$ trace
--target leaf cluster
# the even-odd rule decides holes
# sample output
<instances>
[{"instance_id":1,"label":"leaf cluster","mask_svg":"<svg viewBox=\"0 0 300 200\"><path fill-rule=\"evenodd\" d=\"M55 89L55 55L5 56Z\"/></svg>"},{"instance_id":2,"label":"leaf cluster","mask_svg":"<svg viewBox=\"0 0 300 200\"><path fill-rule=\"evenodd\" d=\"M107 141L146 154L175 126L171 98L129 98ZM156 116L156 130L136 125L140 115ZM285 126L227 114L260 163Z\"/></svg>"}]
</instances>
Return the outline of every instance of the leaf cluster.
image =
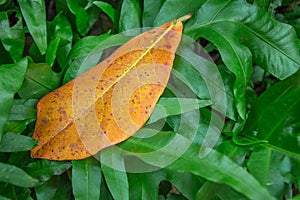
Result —
<instances>
[{"instance_id":1,"label":"leaf cluster","mask_svg":"<svg viewBox=\"0 0 300 200\"><path fill-rule=\"evenodd\" d=\"M287 0L127 0L120 1L64 0L49 1L37 0L0 0L0 195L0 199L165 199L290 199L295 200L300 199L300 70L300 10L299 1ZM113 52L115 48L146 29L175 19L192 12L193 17L184 24L184 36L175 59L171 79L155 110L145 126L137 135L118 145L104 150L97 156L82 160L58 162L32 159L29 152L37 143L32 137L36 115L35 107L38 100L48 93L90 69Z\"/></svg>"}]
</instances>

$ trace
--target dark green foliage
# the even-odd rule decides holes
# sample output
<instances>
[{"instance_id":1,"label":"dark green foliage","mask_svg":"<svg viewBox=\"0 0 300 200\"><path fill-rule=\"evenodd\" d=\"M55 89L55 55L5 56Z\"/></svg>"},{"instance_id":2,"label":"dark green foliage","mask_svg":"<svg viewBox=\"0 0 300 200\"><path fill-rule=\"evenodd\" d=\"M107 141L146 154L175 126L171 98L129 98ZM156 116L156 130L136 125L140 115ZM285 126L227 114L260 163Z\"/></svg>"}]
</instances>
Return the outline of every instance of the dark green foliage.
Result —
<instances>
[{"instance_id":1,"label":"dark green foliage","mask_svg":"<svg viewBox=\"0 0 300 200\"><path fill-rule=\"evenodd\" d=\"M171 199L212 199L217 200L246 199L259 200L280 199L300 200L300 71L300 10L299 1L287 0L154 0L116 0L112 1L72 0L45 1L41 0L0 0L0 166L0 199L35 199L40 200L67 199ZM83 160L63 161L35 160L30 157L30 151L37 143L32 137L36 115L36 104L43 96L88 70L107 57L120 45L152 26L157 26L189 13L194 16L184 24L184 36L177 52L169 84L147 123L135 136L117 145L105 149L95 156Z\"/></svg>"}]
</instances>

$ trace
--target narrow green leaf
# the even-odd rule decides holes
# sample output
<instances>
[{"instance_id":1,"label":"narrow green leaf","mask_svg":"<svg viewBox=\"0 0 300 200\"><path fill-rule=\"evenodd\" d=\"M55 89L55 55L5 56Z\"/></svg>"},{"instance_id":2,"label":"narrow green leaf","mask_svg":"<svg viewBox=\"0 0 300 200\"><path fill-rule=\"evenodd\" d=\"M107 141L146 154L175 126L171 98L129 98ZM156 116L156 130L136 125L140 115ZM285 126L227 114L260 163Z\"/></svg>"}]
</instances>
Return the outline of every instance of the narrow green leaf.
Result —
<instances>
[{"instance_id":1,"label":"narrow green leaf","mask_svg":"<svg viewBox=\"0 0 300 200\"><path fill-rule=\"evenodd\" d=\"M24 0L18 0L21 10L23 16L29 31L38 47L42 55L46 53L47 45L47 33L46 20L46 16L45 1L41 1L31 0L30 1Z\"/></svg>"},{"instance_id":2,"label":"narrow green leaf","mask_svg":"<svg viewBox=\"0 0 300 200\"><path fill-rule=\"evenodd\" d=\"M159 12L165 0L144 0L144 7L142 17L143 27L150 27L152 26L155 19L155 18Z\"/></svg>"},{"instance_id":3,"label":"narrow green leaf","mask_svg":"<svg viewBox=\"0 0 300 200\"><path fill-rule=\"evenodd\" d=\"M57 73L52 70L50 66L46 63L36 63L30 62L26 73L24 81L21 88L18 93L23 99L33 99L31 98L39 99L48 93L60 86L61 75L63 75L61 73Z\"/></svg>"},{"instance_id":4,"label":"narrow green leaf","mask_svg":"<svg viewBox=\"0 0 300 200\"><path fill-rule=\"evenodd\" d=\"M200 108L208 106L212 104L213 103L209 100L190 99L188 98L162 98L164 97L160 98L156 105L156 106L147 123L148 124L155 122L159 120L168 116L176 115L180 114L199 109Z\"/></svg>"},{"instance_id":5,"label":"narrow green leaf","mask_svg":"<svg viewBox=\"0 0 300 200\"><path fill-rule=\"evenodd\" d=\"M82 39L74 45L69 55L68 62L72 62L70 66L67 70L65 74L63 82L65 83L75 78L79 75L85 72L95 66L100 60L104 49L117 46L123 44L132 37L125 36L121 34L110 36L105 34L100 36L89 36Z\"/></svg>"},{"instance_id":6,"label":"narrow green leaf","mask_svg":"<svg viewBox=\"0 0 300 200\"><path fill-rule=\"evenodd\" d=\"M247 166L251 174L263 185L269 190L270 194L271 194L279 199L283 198L283 194L285 187L284 181L285 182L283 175L281 174L282 162L284 155L277 152L271 151L273 150L266 148L263 147L259 148L255 148L251 154L247 163Z\"/></svg>"},{"instance_id":7,"label":"narrow green leaf","mask_svg":"<svg viewBox=\"0 0 300 200\"><path fill-rule=\"evenodd\" d=\"M26 120L35 119L36 115L36 110L35 108L37 101L36 99L30 99L26 100L22 99L15 99L9 115L8 120L13 121L13 120L16 121Z\"/></svg>"},{"instance_id":8,"label":"narrow green leaf","mask_svg":"<svg viewBox=\"0 0 300 200\"><path fill-rule=\"evenodd\" d=\"M33 162L26 166L24 170L33 177L34 177L42 182L44 182L48 180L54 175L60 175L65 172L65 171L71 167L71 163L66 161L57 162L57 161L42 160L38 160L38 161Z\"/></svg>"},{"instance_id":9,"label":"narrow green leaf","mask_svg":"<svg viewBox=\"0 0 300 200\"><path fill-rule=\"evenodd\" d=\"M9 20L9 14L15 11L9 11L7 12L0 12L0 25L1 23L0 38L2 43L4 47L10 54L11 58L15 61L19 60L22 56L25 44L25 35L24 35L22 19L19 12L17 12L15 16L18 20L16 24L14 24L11 28Z\"/></svg>"},{"instance_id":10,"label":"narrow green leaf","mask_svg":"<svg viewBox=\"0 0 300 200\"><path fill-rule=\"evenodd\" d=\"M0 199L3 200L32 200L32 197L30 196L30 192L31 193L29 188L24 188L16 186L10 184L6 184L0 183L0 195L1 193Z\"/></svg>"},{"instance_id":11,"label":"narrow green leaf","mask_svg":"<svg viewBox=\"0 0 300 200\"><path fill-rule=\"evenodd\" d=\"M198 189L202 186L204 181L200 177L190 173L186 172L179 172L168 170L163 170L167 172L166 180L167 180L173 184L186 198L191 199L195 199Z\"/></svg>"},{"instance_id":12,"label":"narrow green leaf","mask_svg":"<svg viewBox=\"0 0 300 200\"><path fill-rule=\"evenodd\" d=\"M23 132L26 128L26 127L31 120L24 120L20 121L7 121L4 125L3 129L3 133L10 132L17 134L19 134Z\"/></svg>"},{"instance_id":13,"label":"narrow green leaf","mask_svg":"<svg viewBox=\"0 0 300 200\"><path fill-rule=\"evenodd\" d=\"M249 141L264 140L268 142L266 146L282 153L299 158L300 158L300 145L299 141L300 137L299 133L300 131L300 116L298 112L300 109L300 70L296 74L287 79L276 84L264 92L255 102L249 115L249 117L240 135Z\"/></svg>"},{"instance_id":14,"label":"narrow green leaf","mask_svg":"<svg viewBox=\"0 0 300 200\"><path fill-rule=\"evenodd\" d=\"M76 25L78 32L79 30L80 35L85 36L88 32L96 20L99 13L99 9L95 6L89 1L79 1L67 0L67 3L68 7L73 14L75 15L76 19Z\"/></svg>"},{"instance_id":15,"label":"narrow green leaf","mask_svg":"<svg viewBox=\"0 0 300 200\"><path fill-rule=\"evenodd\" d=\"M37 200L49 200L60 199L62 200L67 199L71 199L71 184L67 176L63 175L61 176L54 176L48 181L42 185L39 186L34 188L37 198Z\"/></svg>"},{"instance_id":16,"label":"narrow green leaf","mask_svg":"<svg viewBox=\"0 0 300 200\"><path fill-rule=\"evenodd\" d=\"M105 14L107 14L115 25L118 25L119 14L117 10L113 8L111 4L101 1L94 1L93 4L94 4L100 8Z\"/></svg>"},{"instance_id":17,"label":"narrow green leaf","mask_svg":"<svg viewBox=\"0 0 300 200\"><path fill-rule=\"evenodd\" d=\"M51 41L47 49L46 54L46 63L47 63L52 67L56 58L56 56L60 42L60 38L55 38L55 39Z\"/></svg>"},{"instance_id":18,"label":"narrow green leaf","mask_svg":"<svg viewBox=\"0 0 300 200\"><path fill-rule=\"evenodd\" d=\"M20 135L16 135L18 134L7 132L9 133L4 134L1 141L0 142L0 152L14 152L23 151L27 151L31 149L35 146L37 145L37 141L36 141L31 137Z\"/></svg>"},{"instance_id":19,"label":"narrow green leaf","mask_svg":"<svg viewBox=\"0 0 300 200\"><path fill-rule=\"evenodd\" d=\"M142 27L141 26L141 10L139 4L137 0L124 0L122 4L121 10L120 13L119 26L120 32L129 30Z\"/></svg>"},{"instance_id":20,"label":"narrow green leaf","mask_svg":"<svg viewBox=\"0 0 300 200\"><path fill-rule=\"evenodd\" d=\"M195 199L210 199L214 198L217 194L218 191L223 187L224 187L224 185L215 183L213 182L208 181L197 191Z\"/></svg>"},{"instance_id":21,"label":"narrow green leaf","mask_svg":"<svg viewBox=\"0 0 300 200\"><path fill-rule=\"evenodd\" d=\"M101 175L101 170L99 161L92 157L82 160L76 160L72 161L72 183L73 193L75 197L75 199L99 199L100 197Z\"/></svg>"},{"instance_id":22,"label":"narrow green leaf","mask_svg":"<svg viewBox=\"0 0 300 200\"><path fill-rule=\"evenodd\" d=\"M13 104L13 99L14 95L20 88L22 84L26 70L28 62L26 58L25 58L18 62L13 64L1 65L0 68L0 100L0 108L1 112L0 119L0 139L3 133L3 127L7 120L10 112L10 110Z\"/></svg>"},{"instance_id":23,"label":"narrow green leaf","mask_svg":"<svg viewBox=\"0 0 300 200\"><path fill-rule=\"evenodd\" d=\"M14 185L27 188L30 187L34 187L39 184L39 182L38 180L33 178L26 173L26 172L19 168L12 165L7 164L3 163L0 163L0 181L3 182L9 183Z\"/></svg>"},{"instance_id":24,"label":"narrow green leaf","mask_svg":"<svg viewBox=\"0 0 300 200\"><path fill-rule=\"evenodd\" d=\"M190 13L194 13L205 1L206 0L184 0L186 1L178 0L166 0L162 6L154 21L154 26L157 26L167 22L173 20Z\"/></svg>"},{"instance_id":25,"label":"narrow green leaf","mask_svg":"<svg viewBox=\"0 0 300 200\"><path fill-rule=\"evenodd\" d=\"M72 27L71 26L69 21L66 16L65 16L61 13L57 15L56 15L54 19L49 23L48 24L48 32L50 32L50 34L48 34L52 41L55 40L59 39L60 40L58 48L56 51L56 58L58 63L63 71L67 64L67 58L70 51L72 47L73 37Z\"/></svg>"},{"instance_id":26,"label":"narrow green leaf","mask_svg":"<svg viewBox=\"0 0 300 200\"><path fill-rule=\"evenodd\" d=\"M236 107L239 114L245 120L246 112L245 91L251 75L252 70L252 66L251 59L252 61L251 53L248 48L240 44L236 37L232 33L236 27L229 24L224 23L217 26L212 26L203 28L201 32L202 36L211 41L217 46L219 50L223 60L225 64L229 69L229 70L235 74L235 79L233 89L235 100ZM201 9L205 9L204 5Z\"/></svg>"},{"instance_id":27,"label":"narrow green leaf","mask_svg":"<svg viewBox=\"0 0 300 200\"><path fill-rule=\"evenodd\" d=\"M128 200L129 198L129 186L127 178L127 176L124 163L124 158L120 157L122 156L116 152L114 148L108 148L101 151L101 164L102 162L101 168L106 182L110 192L115 200Z\"/></svg>"},{"instance_id":28,"label":"narrow green leaf","mask_svg":"<svg viewBox=\"0 0 300 200\"><path fill-rule=\"evenodd\" d=\"M137 173L128 173L129 191L130 199L136 199L151 200L158 199L158 195L159 183L163 180L165 179L165 174L161 171L153 171L155 172Z\"/></svg>"}]
</instances>

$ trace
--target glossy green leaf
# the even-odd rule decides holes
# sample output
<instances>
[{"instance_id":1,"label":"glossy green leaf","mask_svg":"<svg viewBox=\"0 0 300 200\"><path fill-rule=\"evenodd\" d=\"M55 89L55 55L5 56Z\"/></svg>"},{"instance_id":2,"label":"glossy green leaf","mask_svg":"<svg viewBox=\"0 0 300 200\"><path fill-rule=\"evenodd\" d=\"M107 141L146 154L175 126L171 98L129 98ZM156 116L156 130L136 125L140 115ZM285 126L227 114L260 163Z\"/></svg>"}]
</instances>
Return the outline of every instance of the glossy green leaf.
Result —
<instances>
[{"instance_id":1,"label":"glossy green leaf","mask_svg":"<svg viewBox=\"0 0 300 200\"><path fill-rule=\"evenodd\" d=\"M106 148L108 149L104 149L101 153L101 168L106 182L110 192L115 200L128 200L129 198L129 186L126 172L124 162L124 160L118 152L117 151L116 153L114 148Z\"/></svg>"},{"instance_id":2,"label":"glossy green leaf","mask_svg":"<svg viewBox=\"0 0 300 200\"><path fill-rule=\"evenodd\" d=\"M159 183L163 180L165 179L165 174L161 171L153 171L155 172L137 173L129 173L128 175L129 189L129 199L140 199L147 200L158 199L158 195Z\"/></svg>"},{"instance_id":3,"label":"glossy green leaf","mask_svg":"<svg viewBox=\"0 0 300 200\"><path fill-rule=\"evenodd\" d=\"M206 0L184 0L186 1L178 0L166 0L162 6L159 12L156 16L154 22L154 26L157 26L169 21L176 19L190 13L194 13L205 1Z\"/></svg>"},{"instance_id":4,"label":"glossy green leaf","mask_svg":"<svg viewBox=\"0 0 300 200\"><path fill-rule=\"evenodd\" d=\"M29 164L29 165L25 167L25 171L33 177L40 180L42 182L44 182L48 180L54 175L60 175L65 172L65 171L71 167L71 163L69 162L64 161L60 162L55 161L43 160L39 160Z\"/></svg>"},{"instance_id":5,"label":"glossy green leaf","mask_svg":"<svg viewBox=\"0 0 300 200\"><path fill-rule=\"evenodd\" d=\"M232 30L235 28L229 24L223 24L216 27L212 26L206 29L203 27L202 36L211 41L217 46L220 52L222 59L225 64L235 75L235 79L233 89L235 100L236 107L239 114L244 120L246 113L245 92L246 88L251 75L252 70L251 61L251 54L249 50L238 42L236 37L231 33L236 31ZM205 9L205 6L202 7Z\"/></svg>"},{"instance_id":6,"label":"glossy green leaf","mask_svg":"<svg viewBox=\"0 0 300 200\"><path fill-rule=\"evenodd\" d=\"M56 41L53 43L55 44L59 38L59 45L56 51L56 55L55 56L60 67L62 68L62 70L66 67L67 63L67 58L72 46L73 35L72 28L69 21L66 16L65 16L61 13L60 12L53 20L53 21L48 24L48 29L50 33L49 36L52 41ZM47 56L46 59L47 61Z\"/></svg>"},{"instance_id":7,"label":"glossy green leaf","mask_svg":"<svg viewBox=\"0 0 300 200\"><path fill-rule=\"evenodd\" d=\"M101 1L94 1L93 4L94 4L100 8L104 13L108 15L114 24L116 25L118 24L119 14L117 10L113 8L111 4Z\"/></svg>"},{"instance_id":8,"label":"glossy green leaf","mask_svg":"<svg viewBox=\"0 0 300 200\"><path fill-rule=\"evenodd\" d=\"M8 120L13 121L13 120L16 121L26 120L35 119L36 115L36 111L35 107L37 103L37 100L35 99L30 99L26 100L20 99L15 99L9 115Z\"/></svg>"},{"instance_id":9,"label":"glossy green leaf","mask_svg":"<svg viewBox=\"0 0 300 200\"><path fill-rule=\"evenodd\" d=\"M65 74L63 82L65 83L73 79L95 66L100 60L104 49L117 46L123 44L131 38L127 36L120 34L114 36L110 36L105 34L100 36L89 36L84 38L76 43L73 47L69 55L69 62L73 61L70 66L67 70Z\"/></svg>"},{"instance_id":10,"label":"glossy green leaf","mask_svg":"<svg viewBox=\"0 0 300 200\"><path fill-rule=\"evenodd\" d=\"M73 193L75 197L75 199L99 199L100 197L101 176L101 172L100 163L99 161L92 157L89 158L81 160L76 160L72 161L72 183Z\"/></svg>"},{"instance_id":11,"label":"glossy green leaf","mask_svg":"<svg viewBox=\"0 0 300 200\"><path fill-rule=\"evenodd\" d=\"M161 8L161 7L165 1L166 0L144 0L144 7L142 17L143 27L152 27L154 21Z\"/></svg>"},{"instance_id":12,"label":"glossy green leaf","mask_svg":"<svg viewBox=\"0 0 300 200\"><path fill-rule=\"evenodd\" d=\"M141 26L141 10L139 4L137 0L124 0L122 4L121 10L120 13L119 26L120 32L129 30L142 27Z\"/></svg>"},{"instance_id":13,"label":"glossy green leaf","mask_svg":"<svg viewBox=\"0 0 300 200\"><path fill-rule=\"evenodd\" d=\"M13 63L13 61L10 56L9 52L6 51L1 42L0 43L0 55L1 53L0 61L0 65L9 63Z\"/></svg>"},{"instance_id":14,"label":"glossy green leaf","mask_svg":"<svg viewBox=\"0 0 300 200\"><path fill-rule=\"evenodd\" d=\"M3 129L3 133L10 132L18 134L22 133L26 128L26 127L28 123L28 121L27 120L23 120L21 121L7 121L4 125Z\"/></svg>"},{"instance_id":15,"label":"glossy green leaf","mask_svg":"<svg viewBox=\"0 0 300 200\"><path fill-rule=\"evenodd\" d=\"M251 154L247 163L247 166L251 174L262 184L266 187L267 187L270 193L271 194L279 199L281 199L283 195L284 189L285 187L283 174L281 172L282 164L284 156L284 155L277 152L272 151L271 149L265 148L261 147L263 148L255 148Z\"/></svg>"},{"instance_id":16,"label":"glossy green leaf","mask_svg":"<svg viewBox=\"0 0 300 200\"><path fill-rule=\"evenodd\" d=\"M200 98L204 99L208 99L214 97L214 102L217 98L217 101L223 101L224 88L218 88L218 84L214 84L214 79L219 78L223 83L225 88L226 98L226 116L231 119L236 120L236 114L233 93L232 89L233 85L233 80L234 78L223 70L219 68L218 72L211 70L214 66L214 64L208 61L202 57L195 54L191 54L195 60L196 57L197 61L193 64L188 61L188 57L186 58L179 56L176 57L174 61L173 71L172 72L173 74L178 73L180 76L174 78L173 82L178 83L178 77L181 81L183 77L186 81L188 86L193 92L195 94ZM196 64L201 67L199 72L195 66L193 66ZM180 89L181 91L185 91L185 89ZM217 92L213 93L212 94L212 90ZM177 84L182 85L180 82ZM207 87L210 86L210 89Z\"/></svg>"},{"instance_id":17,"label":"glossy green leaf","mask_svg":"<svg viewBox=\"0 0 300 200\"><path fill-rule=\"evenodd\" d=\"M47 36L46 17L46 13L45 2L43 1L36 1L32 0L28 1L24 0L18 0L18 2L20 6L22 14L27 26L29 31L38 47L41 53L42 54L46 53L47 45Z\"/></svg>"},{"instance_id":18,"label":"glossy green leaf","mask_svg":"<svg viewBox=\"0 0 300 200\"><path fill-rule=\"evenodd\" d=\"M0 35L0 39L4 47L10 54L10 55L14 61L18 60L22 57L25 44L25 35L24 35L22 19L19 12L17 12L15 16L18 20L16 24L14 24L11 28L8 15L12 13L14 11L9 11L7 12L0 12L0 22L1 26Z\"/></svg>"},{"instance_id":19,"label":"glossy green leaf","mask_svg":"<svg viewBox=\"0 0 300 200\"><path fill-rule=\"evenodd\" d=\"M173 184L186 198L191 199L195 199L198 189L202 186L204 181L200 177L190 173L186 172L180 172L165 170L167 173L166 180L167 180Z\"/></svg>"},{"instance_id":20,"label":"glossy green leaf","mask_svg":"<svg viewBox=\"0 0 300 200\"><path fill-rule=\"evenodd\" d=\"M300 53L298 50L300 47L300 42L297 38L295 32L292 27L286 24L278 22L256 6L247 3L243 1L219 0L215 1L209 0L201 7L193 19L186 25L185 33L194 38L197 38L205 32L210 31L213 27L217 33L221 34L225 31L219 33L221 28L225 27L229 29L227 35L230 34L236 38L238 38L241 43L249 48L253 56L253 60L259 65L276 77L280 79L283 79L296 72L299 67L300 61ZM227 48L232 48L231 45Z\"/></svg>"},{"instance_id":21,"label":"glossy green leaf","mask_svg":"<svg viewBox=\"0 0 300 200\"><path fill-rule=\"evenodd\" d=\"M99 200L105 199L106 200L113 200L113 199L107 187L106 188L106 184L103 178L102 178L101 182L100 195L101 195Z\"/></svg>"},{"instance_id":22,"label":"glossy green leaf","mask_svg":"<svg viewBox=\"0 0 300 200\"><path fill-rule=\"evenodd\" d=\"M197 191L195 199L211 199L215 197L218 193L221 188L225 186L224 185L215 183L210 181L206 181L201 188Z\"/></svg>"},{"instance_id":23,"label":"glossy green leaf","mask_svg":"<svg viewBox=\"0 0 300 200\"><path fill-rule=\"evenodd\" d=\"M213 103L209 100L202 100L186 98L162 98L164 97L160 98L156 105L156 106L147 123L148 124L155 122L159 120L168 116L177 115L191 111L204 107L211 105Z\"/></svg>"},{"instance_id":24,"label":"glossy green leaf","mask_svg":"<svg viewBox=\"0 0 300 200\"><path fill-rule=\"evenodd\" d=\"M2 139L0 142L0 152L13 152L24 151L28 151L37 145L37 141L36 141L31 137L20 135L14 134L16 133L7 132L7 133L3 135Z\"/></svg>"},{"instance_id":25,"label":"glossy green leaf","mask_svg":"<svg viewBox=\"0 0 300 200\"><path fill-rule=\"evenodd\" d=\"M67 0L67 3L68 7L73 14L75 15L76 19L76 25L78 32L79 30L80 35L85 36L88 32L96 20L99 13L99 9L97 9L97 7L93 5L93 3L89 1L79 1Z\"/></svg>"},{"instance_id":26,"label":"glossy green leaf","mask_svg":"<svg viewBox=\"0 0 300 200\"><path fill-rule=\"evenodd\" d=\"M42 185L35 187L36 197L37 195L37 200L49 200L60 199L62 200L67 199L71 199L71 185L69 180L68 182L68 177L66 176L53 176L51 179Z\"/></svg>"},{"instance_id":27,"label":"glossy green leaf","mask_svg":"<svg viewBox=\"0 0 300 200\"><path fill-rule=\"evenodd\" d=\"M28 62L27 59L24 59L19 62L12 64L1 65L0 68L0 108L1 112L0 119L0 139L3 133L3 127L7 120L10 112L10 110L13 104L13 99L14 95L20 88L22 84L26 70Z\"/></svg>"},{"instance_id":28,"label":"glossy green leaf","mask_svg":"<svg viewBox=\"0 0 300 200\"><path fill-rule=\"evenodd\" d=\"M28 175L26 172L19 168L12 165L7 164L3 163L0 163L0 181L3 182L9 183L17 186L29 188L27 187L33 187L39 184L39 181Z\"/></svg>"},{"instance_id":29,"label":"glossy green leaf","mask_svg":"<svg viewBox=\"0 0 300 200\"><path fill-rule=\"evenodd\" d=\"M21 88L18 93L23 99L30 99L34 98L38 99L60 86L61 74L59 73L54 72L51 68L47 63L36 63L30 62L26 73L24 81Z\"/></svg>"},{"instance_id":30,"label":"glossy green leaf","mask_svg":"<svg viewBox=\"0 0 300 200\"><path fill-rule=\"evenodd\" d=\"M60 38L55 38L55 39L51 41L47 49L46 54L46 63L47 63L52 67L56 58L56 56L60 42Z\"/></svg>"},{"instance_id":31,"label":"glossy green leaf","mask_svg":"<svg viewBox=\"0 0 300 200\"><path fill-rule=\"evenodd\" d=\"M0 194L4 196L0 196L0 199L3 200L30 200L32 199L30 195L30 193L31 193L29 188L24 188L8 184L2 184L4 183L0 184Z\"/></svg>"},{"instance_id":32,"label":"glossy green leaf","mask_svg":"<svg viewBox=\"0 0 300 200\"><path fill-rule=\"evenodd\" d=\"M237 191L242 193L250 199L276 199L271 196L265 188L261 186L257 180L245 170L226 156L211 149L208 155L202 158L199 158L200 147L182 136L178 135L172 139L169 134L167 135L160 135L158 134L154 137L160 137L159 140L151 140L132 137L118 146L133 150L136 152L143 152L144 149L152 149L154 153L155 149L163 147L158 153L156 150L156 153L160 155L154 157L149 154L139 154L139 158L152 165L161 166L170 158L174 158L174 162L166 167L168 169L180 172L189 172L211 181L223 184L227 184ZM169 141L171 138L172 141L176 140L172 146L165 147L163 141ZM184 146L189 148L180 156L180 149L184 148Z\"/></svg>"},{"instance_id":33,"label":"glossy green leaf","mask_svg":"<svg viewBox=\"0 0 300 200\"><path fill-rule=\"evenodd\" d=\"M267 147L285 154L299 158L300 158L300 143L298 142L300 137L299 133L300 131L300 116L298 112L300 109L300 70L296 74L287 79L276 84L264 92L255 102L249 115L249 117L241 134L242 136L251 141L263 140L267 141Z\"/></svg>"}]
</instances>

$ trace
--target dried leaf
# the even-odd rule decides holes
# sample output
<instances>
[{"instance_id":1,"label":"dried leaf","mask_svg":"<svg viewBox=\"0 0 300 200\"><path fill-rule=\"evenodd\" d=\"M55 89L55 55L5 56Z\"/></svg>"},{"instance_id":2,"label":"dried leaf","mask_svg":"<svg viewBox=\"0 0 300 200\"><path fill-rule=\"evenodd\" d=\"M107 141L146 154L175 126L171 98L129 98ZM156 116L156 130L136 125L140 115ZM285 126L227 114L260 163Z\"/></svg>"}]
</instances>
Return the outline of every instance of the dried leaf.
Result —
<instances>
[{"instance_id":1,"label":"dried leaf","mask_svg":"<svg viewBox=\"0 0 300 200\"><path fill-rule=\"evenodd\" d=\"M145 123L154 109L155 105L167 84L175 55L176 50L180 41L182 33L182 24L180 19L168 23L141 34L132 39L115 51L115 53L85 73L42 98L38 103L37 108L37 118L36 125L33 137L39 141L39 145L32 149L31 154L33 158L44 158L54 160L65 160L82 159L95 154L105 147L122 142L137 132ZM189 18L189 16L181 18Z\"/></svg>"}]
</instances>

